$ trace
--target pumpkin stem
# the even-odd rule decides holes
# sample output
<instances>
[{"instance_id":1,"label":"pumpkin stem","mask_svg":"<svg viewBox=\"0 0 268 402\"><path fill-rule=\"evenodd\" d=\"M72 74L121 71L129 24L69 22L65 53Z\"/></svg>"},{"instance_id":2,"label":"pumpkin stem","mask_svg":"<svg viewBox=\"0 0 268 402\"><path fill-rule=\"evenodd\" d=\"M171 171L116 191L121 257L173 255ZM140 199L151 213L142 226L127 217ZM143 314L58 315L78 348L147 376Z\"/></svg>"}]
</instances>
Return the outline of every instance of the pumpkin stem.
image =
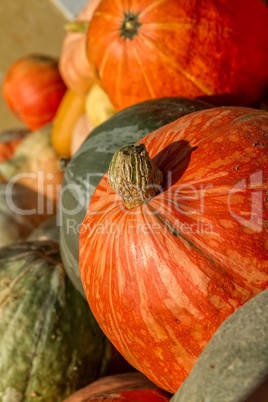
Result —
<instances>
[{"instance_id":1,"label":"pumpkin stem","mask_svg":"<svg viewBox=\"0 0 268 402\"><path fill-rule=\"evenodd\" d=\"M108 173L108 177L110 185L115 192L122 197L124 205L129 209L131 209L143 204L160 192L160 186L163 181L163 175L150 157L144 144L136 144L122 147L117 150L110 163Z\"/></svg>"},{"instance_id":2,"label":"pumpkin stem","mask_svg":"<svg viewBox=\"0 0 268 402\"><path fill-rule=\"evenodd\" d=\"M82 21L74 20L76 21L71 21L67 22L64 26L64 28L67 32L80 33L86 33L88 29L89 22L87 21Z\"/></svg>"},{"instance_id":3,"label":"pumpkin stem","mask_svg":"<svg viewBox=\"0 0 268 402\"><path fill-rule=\"evenodd\" d=\"M126 21L124 26L125 30L130 31L132 31L134 28L135 27L134 22L133 20L128 20L130 21Z\"/></svg>"},{"instance_id":4,"label":"pumpkin stem","mask_svg":"<svg viewBox=\"0 0 268 402\"><path fill-rule=\"evenodd\" d=\"M136 35L138 35L138 31L141 24L139 21L139 16L140 15L129 12L130 13L124 13L124 20L123 18L122 24L120 28L120 36L122 36L126 39L128 39L132 40L135 36Z\"/></svg>"}]
</instances>

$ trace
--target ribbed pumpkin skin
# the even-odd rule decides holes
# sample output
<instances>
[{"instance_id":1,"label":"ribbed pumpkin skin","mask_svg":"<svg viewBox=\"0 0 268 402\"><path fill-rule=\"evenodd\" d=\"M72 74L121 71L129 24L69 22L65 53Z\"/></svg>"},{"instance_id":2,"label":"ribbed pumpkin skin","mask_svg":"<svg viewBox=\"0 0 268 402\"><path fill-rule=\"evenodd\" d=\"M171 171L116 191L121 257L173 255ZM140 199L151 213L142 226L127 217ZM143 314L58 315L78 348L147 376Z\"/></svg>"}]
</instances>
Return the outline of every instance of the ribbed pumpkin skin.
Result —
<instances>
[{"instance_id":1,"label":"ribbed pumpkin skin","mask_svg":"<svg viewBox=\"0 0 268 402\"><path fill-rule=\"evenodd\" d=\"M62 186L61 203L61 213L60 244L62 257L65 268L70 278L79 291L84 295L79 273L78 258L78 252L79 246L78 241L79 229L85 215L90 198L101 178L107 171L111 160L114 153L118 147L137 141L150 132L177 119L177 118L189 113L211 107L212 106L204 102L183 98L175 97L146 101L126 109L115 115L106 122L93 130L77 152L71 159L64 173L64 178Z\"/></svg>"},{"instance_id":2,"label":"ribbed pumpkin skin","mask_svg":"<svg viewBox=\"0 0 268 402\"><path fill-rule=\"evenodd\" d=\"M88 58L96 68L96 73L113 104L118 110L144 100L164 96L178 96L195 97L207 95L217 95L219 104L239 104L248 105L257 100L260 96L268 82L268 51L268 7L260 0L136 0L132 1L120 0L103 0L93 15L88 32L87 44ZM130 38L131 32L123 29L127 16L137 18L136 33Z\"/></svg>"},{"instance_id":3,"label":"ribbed pumpkin skin","mask_svg":"<svg viewBox=\"0 0 268 402\"><path fill-rule=\"evenodd\" d=\"M99 327L91 314L85 301L75 289L64 272L60 259L57 242L37 242L21 243L7 247L1 248L0 253L0 363L0 389L1 401L15 401L32 402L37 400L41 402L60 402L71 393L99 377L109 345Z\"/></svg>"},{"instance_id":4,"label":"ribbed pumpkin skin","mask_svg":"<svg viewBox=\"0 0 268 402\"><path fill-rule=\"evenodd\" d=\"M80 258L81 278L92 311L106 335L129 362L159 386L171 392L175 392L191 370L197 358L215 331L224 320L251 297L266 288L268 284L268 244L267 239L268 193L268 113L250 108L223 107L192 113L149 134L140 141L145 144L150 155L164 175L163 191L141 207L127 210L118 195L111 189L106 174L100 182L93 195L80 231Z\"/></svg>"}]
</instances>

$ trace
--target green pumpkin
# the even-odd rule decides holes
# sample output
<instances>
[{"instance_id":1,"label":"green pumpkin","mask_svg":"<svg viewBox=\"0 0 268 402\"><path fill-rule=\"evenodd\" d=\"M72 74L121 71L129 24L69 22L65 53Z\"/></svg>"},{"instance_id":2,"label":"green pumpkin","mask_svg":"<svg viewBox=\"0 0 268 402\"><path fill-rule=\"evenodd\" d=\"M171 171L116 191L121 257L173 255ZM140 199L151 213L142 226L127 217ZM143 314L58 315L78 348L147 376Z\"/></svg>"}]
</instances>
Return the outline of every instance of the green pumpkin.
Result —
<instances>
[{"instance_id":1,"label":"green pumpkin","mask_svg":"<svg viewBox=\"0 0 268 402\"><path fill-rule=\"evenodd\" d=\"M7 402L60 402L75 391L98 378L103 374L111 349L111 345L104 336L91 313L85 300L74 287L65 273L60 257L58 242L46 241L17 243L0 249L0 401Z\"/></svg>"},{"instance_id":2,"label":"green pumpkin","mask_svg":"<svg viewBox=\"0 0 268 402\"><path fill-rule=\"evenodd\" d=\"M76 288L84 295L84 291L80 279L78 260L79 240L79 229L85 215L88 204L92 195L102 176L107 172L109 164L115 152L119 147L133 143L139 140L147 134L183 116L196 111L206 109L213 106L198 100L175 97L173 98L163 98L146 101L127 108L118 113L101 125L94 129L68 164L64 174L61 198L60 246L62 258L66 271Z\"/></svg>"}]
</instances>

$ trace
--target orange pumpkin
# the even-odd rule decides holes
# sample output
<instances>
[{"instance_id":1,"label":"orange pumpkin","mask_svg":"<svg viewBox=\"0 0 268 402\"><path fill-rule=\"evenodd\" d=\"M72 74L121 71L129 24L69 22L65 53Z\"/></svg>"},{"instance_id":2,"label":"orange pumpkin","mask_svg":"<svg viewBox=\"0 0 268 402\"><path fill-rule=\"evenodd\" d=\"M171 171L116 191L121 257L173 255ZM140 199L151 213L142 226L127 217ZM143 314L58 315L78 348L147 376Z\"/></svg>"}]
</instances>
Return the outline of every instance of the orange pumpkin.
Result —
<instances>
[{"instance_id":1,"label":"orange pumpkin","mask_svg":"<svg viewBox=\"0 0 268 402\"><path fill-rule=\"evenodd\" d=\"M139 141L140 146L126 147L116 153L110 164L109 173L101 179L92 197L80 231L80 252L79 260L82 283L92 312L106 335L128 362L162 388L174 393L189 374L199 355L222 322L248 300L268 287L268 139L268 113L260 110L241 107L219 107L189 114L149 134ZM149 151L150 160L143 146Z\"/></svg>"},{"instance_id":2,"label":"orange pumpkin","mask_svg":"<svg viewBox=\"0 0 268 402\"><path fill-rule=\"evenodd\" d=\"M214 102L233 104L249 104L258 99L268 82L268 8L264 1L257 0L141 0L125 1L103 0L96 10L90 23L87 38L87 50L88 58L95 67L96 73L109 97L118 110L147 99L168 96L184 96L190 98L215 95Z\"/></svg>"},{"instance_id":3,"label":"orange pumpkin","mask_svg":"<svg viewBox=\"0 0 268 402\"><path fill-rule=\"evenodd\" d=\"M66 87L59 72L58 65L58 60L50 56L35 54L31 54L23 57L17 60L11 65L6 74L3 81L3 97L10 109L15 115L20 120L28 127L32 130L37 129L50 122L54 117L58 107L66 90Z\"/></svg>"},{"instance_id":4,"label":"orange pumpkin","mask_svg":"<svg viewBox=\"0 0 268 402\"><path fill-rule=\"evenodd\" d=\"M67 86L77 92L87 92L87 91L95 80L93 72L86 55L86 33L89 20L90 20L95 9L99 4L101 0L89 0L88 2L78 15L76 19L77 24L73 23L66 25L66 29L70 31L66 35L63 42L59 62L59 66L61 74Z\"/></svg>"}]
</instances>

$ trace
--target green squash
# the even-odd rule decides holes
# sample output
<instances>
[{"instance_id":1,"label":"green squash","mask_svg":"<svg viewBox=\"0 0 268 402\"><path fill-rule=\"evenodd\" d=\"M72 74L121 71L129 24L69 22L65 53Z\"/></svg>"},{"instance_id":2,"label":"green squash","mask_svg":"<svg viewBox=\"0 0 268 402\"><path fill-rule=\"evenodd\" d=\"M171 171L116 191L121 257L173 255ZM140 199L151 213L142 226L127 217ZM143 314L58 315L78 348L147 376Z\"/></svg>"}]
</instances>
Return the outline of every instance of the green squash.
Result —
<instances>
[{"instance_id":1,"label":"green squash","mask_svg":"<svg viewBox=\"0 0 268 402\"><path fill-rule=\"evenodd\" d=\"M172 402L245 402L246 398L253 393L256 388L260 387L267 376L268 370L268 288L246 303L228 318L219 328L215 333L199 357L191 372L177 392L171 399ZM255 398L249 400L260 401L260 396ZM268 397L266 394L266 402Z\"/></svg>"},{"instance_id":2,"label":"green squash","mask_svg":"<svg viewBox=\"0 0 268 402\"><path fill-rule=\"evenodd\" d=\"M163 98L146 101L127 108L118 113L92 131L80 148L71 159L64 173L64 178L62 187L61 200L60 245L62 258L66 271L76 288L84 295L84 291L80 279L78 260L79 238L79 229L85 215L88 204L93 193L102 176L107 172L109 164L116 150L120 147L137 141L150 132L175 120L183 116L196 111L206 109L213 106L199 100L173 97L175 98Z\"/></svg>"},{"instance_id":3,"label":"green squash","mask_svg":"<svg viewBox=\"0 0 268 402\"><path fill-rule=\"evenodd\" d=\"M97 379L103 374L111 352L111 345L104 336L91 313L85 300L74 287L65 273L60 257L58 243L50 241L17 243L0 249L0 401L7 402L60 402L76 390Z\"/></svg>"}]
</instances>

